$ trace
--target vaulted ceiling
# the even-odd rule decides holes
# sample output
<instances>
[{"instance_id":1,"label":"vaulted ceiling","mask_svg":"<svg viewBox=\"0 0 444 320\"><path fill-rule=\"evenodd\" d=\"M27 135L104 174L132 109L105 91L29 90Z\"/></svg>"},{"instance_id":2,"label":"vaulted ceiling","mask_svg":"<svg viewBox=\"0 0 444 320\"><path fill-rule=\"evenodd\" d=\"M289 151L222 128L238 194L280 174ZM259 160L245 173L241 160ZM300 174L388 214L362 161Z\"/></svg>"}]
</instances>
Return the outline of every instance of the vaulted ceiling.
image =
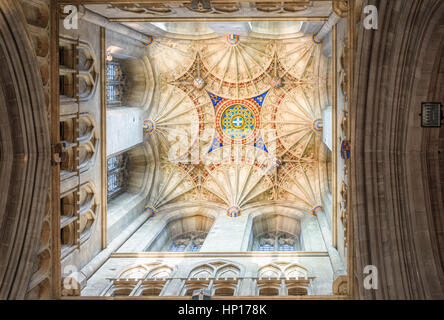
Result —
<instances>
[{"instance_id":1,"label":"vaulted ceiling","mask_svg":"<svg viewBox=\"0 0 444 320\"><path fill-rule=\"evenodd\" d=\"M181 201L204 201L226 209L234 207L234 216L249 208L259 205L290 207L302 214L309 213L321 203L320 194L325 187L325 148L322 144L322 109L328 105L327 78L328 63L319 45L314 44L311 37L301 34L296 37L284 40L269 40L231 35L196 41L155 38L146 49L157 83L154 101L146 117L145 126L146 139L159 148L161 182L155 187L146 204L158 210L167 205Z\"/></svg>"}]
</instances>

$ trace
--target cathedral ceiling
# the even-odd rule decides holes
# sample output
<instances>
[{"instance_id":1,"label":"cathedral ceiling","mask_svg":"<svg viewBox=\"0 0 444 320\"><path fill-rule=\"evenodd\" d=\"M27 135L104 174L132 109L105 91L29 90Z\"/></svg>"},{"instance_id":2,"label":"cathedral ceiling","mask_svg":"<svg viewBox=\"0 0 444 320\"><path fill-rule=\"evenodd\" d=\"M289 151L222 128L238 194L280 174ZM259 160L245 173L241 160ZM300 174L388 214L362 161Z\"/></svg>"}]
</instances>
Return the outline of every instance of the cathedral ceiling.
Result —
<instances>
[{"instance_id":1,"label":"cathedral ceiling","mask_svg":"<svg viewBox=\"0 0 444 320\"><path fill-rule=\"evenodd\" d=\"M148 209L155 211L174 203L200 201L224 208L231 217L241 214L243 210L257 206L284 206L308 213L320 205L321 184L325 162L320 140L323 126L321 112L327 104L327 59L322 55L320 46L313 43L312 38L305 36L284 40L267 40L229 35L208 40L192 41L155 38L147 48L147 54L152 65L157 85L154 101L147 115L144 128L147 140L159 148L161 182L156 185L147 202Z\"/></svg>"}]
</instances>

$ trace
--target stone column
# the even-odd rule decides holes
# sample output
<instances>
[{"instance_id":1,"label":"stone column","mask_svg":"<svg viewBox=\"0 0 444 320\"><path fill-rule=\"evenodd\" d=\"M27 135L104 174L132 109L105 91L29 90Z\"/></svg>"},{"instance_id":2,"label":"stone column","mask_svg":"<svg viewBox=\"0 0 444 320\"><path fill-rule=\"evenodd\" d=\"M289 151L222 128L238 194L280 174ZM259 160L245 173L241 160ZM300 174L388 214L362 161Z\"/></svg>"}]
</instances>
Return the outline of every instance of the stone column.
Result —
<instances>
[{"instance_id":1,"label":"stone column","mask_svg":"<svg viewBox=\"0 0 444 320\"><path fill-rule=\"evenodd\" d=\"M324 240L325 245L327 249L333 270L333 279L335 279L341 275L346 275L346 268L341 258L337 249L332 246L332 235L324 211L318 211L317 218Z\"/></svg>"},{"instance_id":2,"label":"stone column","mask_svg":"<svg viewBox=\"0 0 444 320\"><path fill-rule=\"evenodd\" d=\"M314 251L319 252L326 251L326 247L324 242L322 233L320 229L319 224L316 217L310 214L305 216L301 221L301 233L303 242L304 250L307 251Z\"/></svg>"},{"instance_id":3,"label":"stone column","mask_svg":"<svg viewBox=\"0 0 444 320\"><path fill-rule=\"evenodd\" d=\"M237 294L239 296L254 296L256 295L256 291L257 285L256 280L252 279L251 277L255 276L257 274L255 273L256 269L253 270L247 270L244 275L244 279L240 280L239 281L239 288Z\"/></svg>"},{"instance_id":4,"label":"stone column","mask_svg":"<svg viewBox=\"0 0 444 320\"><path fill-rule=\"evenodd\" d=\"M184 285L184 281L180 279L172 279L165 284L165 286L162 291L162 296L180 296L181 291Z\"/></svg>"},{"instance_id":5,"label":"stone column","mask_svg":"<svg viewBox=\"0 0 444 320\"><path fill-rule=\"evenodd\" d=\"M234 218L230 217L223 213L216 218L216 219L210 231L207 236L203 245L200 251L203 252L222 252L241 251L244 240L248 219L248 215L242 215Z\"/></svg>"},{"instance_id":6,"label":"stone column","mask_svg":"<svg viewBox=\"0 0 444 320\"><path fill-rule=\"evenodd\" d=\"M315 40L320 41L321 41L332 31L332 27L340 20L340 18L336 13L332 12L329 17L329 18L325 23L320 30L315 36Z\"/></svg>"}]
</instances>

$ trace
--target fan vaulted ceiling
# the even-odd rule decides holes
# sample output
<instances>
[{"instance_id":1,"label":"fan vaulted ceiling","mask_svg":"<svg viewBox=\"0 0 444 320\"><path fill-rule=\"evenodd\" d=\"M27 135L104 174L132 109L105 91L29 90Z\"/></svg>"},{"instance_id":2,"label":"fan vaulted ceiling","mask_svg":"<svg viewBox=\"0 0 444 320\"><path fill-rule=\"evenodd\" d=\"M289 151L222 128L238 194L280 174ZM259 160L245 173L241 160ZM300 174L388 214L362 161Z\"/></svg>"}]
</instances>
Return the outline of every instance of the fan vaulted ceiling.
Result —
<instances>
[{"instance_id":1,"label":"fan vaulted ceiling","mask_svg":"<svg viewBox=\"0 0 444 320\"><path fill-rule=\"evenodd\" d=\"M159 150L161 182L155 186L147 201L147 206L160 210L171 203L200 201L227 209L230 215L235 216L254 206L286 207L301 214L310 213L320 204L320 194L325 187L325 148L321 146L322 120L322 109L328 105L327 82L327 58L322 55L320 46L313 43L312 37L303 35L287 40L268 40L232 35L197 41L156 38L146 49L157 83L154 102L146 117L145 128L147 140Z\"/></svg>"}]
</instances>

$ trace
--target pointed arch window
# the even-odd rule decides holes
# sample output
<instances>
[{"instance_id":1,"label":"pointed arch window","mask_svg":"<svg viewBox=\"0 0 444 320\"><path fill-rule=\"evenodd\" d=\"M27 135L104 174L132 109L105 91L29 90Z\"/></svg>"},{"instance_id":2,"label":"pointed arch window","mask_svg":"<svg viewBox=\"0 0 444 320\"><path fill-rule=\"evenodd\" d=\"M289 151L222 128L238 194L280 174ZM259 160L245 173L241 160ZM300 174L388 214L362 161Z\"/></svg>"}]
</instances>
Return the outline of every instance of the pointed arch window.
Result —
<instances>
[{"instance_id":1,"label":"pointed arch window","mask_svg":"<svg viewBox=\"0 0 444 320\"><path fill-rule=\"evenodd\" d=\"M300 250L298 246L298 241L297 236L284 232L268 232L261 235L257 238L257 242L256 251L295 251Z\"/></svg>"},{"instance_id":2,"label":"pointed arch window","mask_svg":"<svg viewBox=\"0 0 444 320\"><path fill-rule=\"evenodd\" d=\"M128 187L128 163L129 157L127 152L112 156L107 160L107 197L109 201L126 191Z\"/></svg>"},{"instance_id":3,"label":"pointed arch window","mask_svg":"<svg viewBox=\"0 0 444 320\"><path fill-rule=\"evenodd\" d=\"M173 242L169 251L174 252L185 252L187 248L187 244L176 241L177 242Z\"/></svg>"},{"instance_id":4,"label":"pointed arch window","mask_svg":"<svg viewBox=\"0 0 444 320\"><path fill-rule=\"evenodd\" d=\"M126 78L124 68L119 61L107 61L106 76L106 90L107 104L115 106L121 106L124 100L126 95Z\"/></svg>"},{"instance_id":5,"label":"pointed arch window","mask_svg":"<svg viewBox=\"0 0 444 320\"><path fill-rule=\"evenodd\" d=\"M190 233L183 234L177 237L172 240L168 251L175 252L199 252L205 240L207 233L203 232L188 232Z\"/></svg>"}]
</instances>

